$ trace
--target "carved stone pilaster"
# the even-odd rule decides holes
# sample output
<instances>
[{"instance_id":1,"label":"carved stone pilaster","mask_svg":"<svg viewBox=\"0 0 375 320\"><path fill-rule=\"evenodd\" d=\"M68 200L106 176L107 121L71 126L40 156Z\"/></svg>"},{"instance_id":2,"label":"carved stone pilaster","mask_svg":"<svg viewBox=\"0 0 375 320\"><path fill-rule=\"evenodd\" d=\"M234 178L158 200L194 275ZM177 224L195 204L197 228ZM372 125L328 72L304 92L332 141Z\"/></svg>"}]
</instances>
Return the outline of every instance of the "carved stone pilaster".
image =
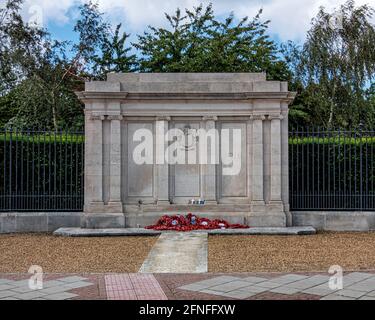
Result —
<instances>
[{"instance_id":1,"label":"carved stone pilaster","mask_svg":"<svg viewBox=\"0 0 375 320\"><path fill-rule=\"evenodd\" d=\"M262 114L253 114L250 118L253 123L252 138L253 149L252 160L252 189L253 193L252 195L253 207L258 208L254 210L260 210L264 207L265 203L264 190L264 146L263 135L264 121L266 120L266 116Z\"/></svg>"},{"instance_id":2,"label":"carved stone pilaster","mask_svg":"<svg viewBox=\"0 0 375 320\"><path fill-rule=\"evenodd\" d=\"M214 121L214 122L218 121L218 117L216 116L205 116L201 118L203 119L201 120L206 121Z\"/></svg>"},{"instance_id":3,"label":"carved stone pilaster","mask_svg":"<svg viewBox=\"0 0 375 320\"><path fill-rule=\"evenodd\" d=\"M210 162L202 166L201 174L201 178L203 183L203 197L208 205L217 205L217 195L216 191L217 187L216 166L215 164L212 164L212 159L210 159ZM212 115L208 115L201 118L205 123L205 129L207 133L212 131L216 129L216 123L218 120L218 116ZM217 139L211 140L211 144L207 143L207 147L205 151L207 152L207 160L209 159L209 155L215 154L216 158L219 150L219 136Z\"/></svg>"},{"instance_id":4,"label":"carved stone pilaster","mask_svg":"<svg viewBox=\"0 0 375 320\"><path fill-rule=\"evenodd\" d=\"M250 116L250 120L255 121L264 121L266 120L266 116L261 114L255 114Z\"/></svg>"},{"instance_id":5,"label":"carved stone pilaster","mask_svg":"<svg viewBox=\"0 0 375 320\"><path fill-rule=\"evenodd\" d=\"M272 121L273 120L283 120L284 118L285 117L281 114L270 114L268 117L268 119Z\"/></svg>"},{"instance_id":6,"label":"carved stone pilaster","mask_svg":"<svg viewBox=\"0 0 375 320\"><path fill-rule=\"evenodd\" d=\"M154 120L159 121L167 121L167 122L171 121L171 117L169 116L159 116Z\"/></svg>"},{"instance_id":7,"label":"carved stone pilaster","mask_svg":"<svg viewBox=\"0 0 375 320\"><path fill-rule=\"evenodd\" d=\"M109 115L108 117L107 115L107 120L112 121L121 121L125 118L121 115Z\"/></svg>"},{"instance_id":8,"label":"carved stone pilaster","mask_svg":"<svg viewBox=\"0 0 375 320\"><path fill-rule=\"evenodd\" d=\"M169 129L169 123L171 120L171 116L158 116L155 118L156 144L155 146L156 150L155 152L156 156L156 164L155 166L157 174L157 183L156 187L157 199L157 206L165 206L169 205L169 167L165 152L166 148L166 135Z\"/></svg>"},{"instance_id":9,"label":"carved stone pilaster","mask_svg":"<svg viewBox=\"0 0 375 320\"><path fill-rule=\"evenodd\" d=\"M270 173L271 177L270 194L270 198L271 204L278 205L280 206L282 203L282 184L282 176L281 178L282 173L281 169L282 163L281 135L282 137L281 128L281 122L283 119L282 113L276 114L270 114L268 118L271 122L270 129L270 137L271 141L270 150L271 150L270 155L271 160L270 163L271 172Z\"/></svg>"},{"instance_id":10,"label":"carved stone pilaster","mask_svg":"<svg viewBox=\"0 0 375 320\"><path fill-rule=\"evenodd\" d=\"M89 120L94 121L104 121L106 119L105 115L97 114L91 114L89 118Z\"/></svg>"}]
</instances>

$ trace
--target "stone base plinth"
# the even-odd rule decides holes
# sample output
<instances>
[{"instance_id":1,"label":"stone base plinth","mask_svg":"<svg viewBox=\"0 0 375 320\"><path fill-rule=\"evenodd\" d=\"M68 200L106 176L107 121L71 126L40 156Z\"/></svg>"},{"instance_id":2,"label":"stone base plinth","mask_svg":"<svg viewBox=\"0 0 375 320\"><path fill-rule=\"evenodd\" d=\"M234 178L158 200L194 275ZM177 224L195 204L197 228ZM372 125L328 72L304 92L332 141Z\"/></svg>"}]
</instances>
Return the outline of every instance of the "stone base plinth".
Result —
<instances>
[{"instance_id":1,"label":"stone base plinth","mask_svg":"<svg viewBox=\"0 0 375 320\"><path fill-rule=\"evenodd\" d=\"M247 225L251 226L252 227L286 227L287 225L287 217L285 213L283 212L255 212L253 213L249 213L247 217L246 218Z\"/></svg>"},{"instance_id":2,"label":"stone base plinth","mask_svg":"<svg viewBox=\"0 0 375 320\"><path fill-rule=\"evenodd\" d=\"M284 210L284 205L280 202L275 202L267 204L263 202L254 202L251 204L219 204L209 203L205 205L185 205L171 204L159 201L157 204L139 205L124 205L123 207L121 203L97 204L91 205L85 208L85 214L82 227L87 228L135 228L144 227L155 224L162 216L167 215L171 216L176 215L184 215L192 213L201 217L212 219L222 219L227 221L232 224L245 224L254 227L283 227L290 226L290 217Z\"/></svg>"},{"instance_id":3,"label":"stone base plinth","mask_svg":"<svg viewBox=\"0 0 375 320\"><path fill-rule=\"evenodd\" d=\"M82 228L93 229L117 228L125 228L125 218L124 214L120 213L116 214L115 213L103 214L93 214L89 213L91 214L85 214L82 219Z\"/></svg>"}]
</instances>

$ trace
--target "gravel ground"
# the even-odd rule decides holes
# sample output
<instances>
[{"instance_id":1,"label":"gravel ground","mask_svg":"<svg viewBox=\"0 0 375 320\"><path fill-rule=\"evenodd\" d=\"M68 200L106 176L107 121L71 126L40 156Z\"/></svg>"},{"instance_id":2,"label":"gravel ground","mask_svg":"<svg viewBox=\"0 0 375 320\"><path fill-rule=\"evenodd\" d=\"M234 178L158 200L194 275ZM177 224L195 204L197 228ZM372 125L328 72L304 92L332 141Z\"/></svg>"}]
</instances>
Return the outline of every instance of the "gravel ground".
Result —
<instances>
[{"instance_id":1,"label":"gravel ground","mask_svg":"<svg viewBox=\"0 0 375 320\"><path fill-rule=\"evenodd\" d=\"M35 265L40 265L45 273L128 273L133 273L138 271L153 245L157 239L156 237L126 237L104 238L69 238L55 237L51 235L0 235L0 273L27 273L30 266Z\"/></svg>"},{"instance_id":2,"label":"gravel ground","mask_svg":"<svg viewBox=\"0 0 375 320\"><path fill-rule=\"evenodd\" d=\"M375 270L375 233L324 233L311 236L213 236L209 237L209 272L289 272L304 271L308 272L319 271L327 272L331 265L341 265L346 271L361 270Z\"/></svg>"}]
</instances>

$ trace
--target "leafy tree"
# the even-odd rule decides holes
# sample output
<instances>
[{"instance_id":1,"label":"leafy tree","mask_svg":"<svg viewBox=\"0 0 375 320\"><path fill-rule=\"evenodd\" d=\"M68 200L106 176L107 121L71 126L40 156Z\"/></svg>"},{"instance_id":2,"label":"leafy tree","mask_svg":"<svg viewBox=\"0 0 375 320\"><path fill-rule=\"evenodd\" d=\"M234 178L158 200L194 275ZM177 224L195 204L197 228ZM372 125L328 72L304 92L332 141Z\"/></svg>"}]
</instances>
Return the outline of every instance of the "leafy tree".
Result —
<instances>
[{"instance_id":1,"label":"leafy tree","mask_svg":"<svg viewBox=\"0 0 375 320\"><path fill-rule=\"evenodd\" d=\"M24 79L31 75L45 63L45 59L48 44L43 41L46 37L46 32L38 27L25 24L20 14L21 6L24 0L8 0L3 8L0 8L0 95L4 94L13 88Z\"/></svg>"},{"instance_id":2,"label":"leafy tree","mask_svg":"<svg viewBox=\"0 0 375 320\"><path fill-rule=\"evenodd\" d=\"M24 0L8 1L5 8L0 11L0 35L1 39L0 48L0 109L1 123L13 126L40 126L46 128L57 129L61 127L77 127L83 125L83 106L73 92L83 90L85 79L101 79L107 71L129 71L135 60L134 56L127 56L129 50L124 47L128 34L120 34L120 26L118 26L113 36L109 23L104 20L96 4L89 2L80 7L81 14L74 29L79 35L79 41L75 45L68 42L59 42L52 40L47 31L25 23L19 14Z\"/></svg>"},{"instance_id":3,"label":"leafy tree","mask_svg":"<svg viewBox=\"0 0 375 320\"><path fill-rule=\"evenodd\" d=\"M279 51L276 45L266 33L268 28L269 21L261 21L261 10L251 21L247 16L237 23L232 13L222 22L215 18L211 3L205 8L201 5L192 11L186 9L184 15L179 8L173 16L165 14L170 25L170 29L151 27L142 35L138 37L138 43L133 45L139 50L142 56L140 60L140 71L145 72L267 72L270 79L286 80L290 78L290 74L285 63L278 58Z\"/></svg>"},{"instance_id":4,"label":"leafy tree","mask_svg":"<svg viewBox=\"0 0 375 320\"><path fill-rule=\"evenodd\" d=\"M93 75L91 73L94 57L100 49L100 48L106 40L110 33L110 24L104 20L103 15L98 8L98 4L91 1L79 6L80 12L80 17L77 21L74 27L74 31L79 34L79 42L73 45L73 49L74 57L71 61L70 66L71 69L78 69L80 73L89 78Z\"/></svg>"},{"instance_id":5,"label":"leafy tree","mask_svg":"<svg viewBox=\"0 0 375 320\"><path fill-rule=\"evenodd\" d=\"M289 44L286 52L287 60L296 76L295 85L303 88L302 97L298 102L299 108L304 105L304 113L309 115L310 119L313 123L326 127L354 127L364 124L375 125L375 115L369 105L369 101L366 97L366 91L370 83L374 80L375 72L375 26L370 22L375 10L366 5L356 7L354 1L350 0L340 7L339 11L334 14L326 12L322 7L313 22L305 43L301 49Z\"/></svg>"},{"instance_id":6,"label":"leafy tree","mask_svg":"<svg viewBox=\"0 0 375 320\"><path fill-rule=\"evenodd\" d=\"M128 72L132 72L136 70L137 66L137 60L136 55L128 55L131 48L126 48L126 41L130 35L125 33L120 33L121 28L122 24L118 24L116 28L113 36L105 37L102 42L100 48L100 53L93 56L92 60L94 64L93 69L93 73L97 79L105 80L107 74L111 72L123 73Z\"/></svg>"}]
</instances>

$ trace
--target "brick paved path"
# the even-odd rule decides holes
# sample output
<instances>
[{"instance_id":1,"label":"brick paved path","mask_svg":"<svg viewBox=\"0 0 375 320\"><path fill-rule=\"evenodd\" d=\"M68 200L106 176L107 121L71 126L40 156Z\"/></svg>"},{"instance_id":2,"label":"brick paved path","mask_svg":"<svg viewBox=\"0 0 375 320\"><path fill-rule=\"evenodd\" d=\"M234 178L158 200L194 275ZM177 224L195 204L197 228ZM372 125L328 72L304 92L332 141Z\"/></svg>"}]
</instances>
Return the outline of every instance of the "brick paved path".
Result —
<instances>
[{"instance_id":1,"label":"brick paved path","mask_svg":"<svg viewBox=\"0 0 375 320\"><path fill-rule=\"evenodd\" d=\"M119 274L97 275L44 275L43 290L33 290L29 288L28 280L31 275L0 275L0 300L95 300L99 299L118 300L229 300L237 299L256 300L276 299L282 300L375 300L375 272L353 272L344 274L344 290L331 290L328 286L329 274L224 274Z\"/></svg>"}]
</instances>

